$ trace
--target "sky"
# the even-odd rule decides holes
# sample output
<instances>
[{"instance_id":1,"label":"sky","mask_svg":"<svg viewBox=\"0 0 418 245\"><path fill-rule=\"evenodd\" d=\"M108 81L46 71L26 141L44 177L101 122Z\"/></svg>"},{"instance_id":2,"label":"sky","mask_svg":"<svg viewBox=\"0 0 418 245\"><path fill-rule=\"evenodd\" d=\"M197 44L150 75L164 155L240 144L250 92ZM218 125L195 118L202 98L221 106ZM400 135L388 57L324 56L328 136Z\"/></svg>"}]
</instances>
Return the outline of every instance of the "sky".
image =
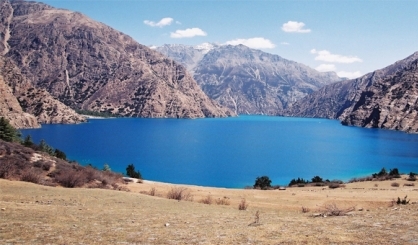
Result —
<instances>
[{"instance_id":1,"label":"sky","mask_svg":"<svg viewBox=\"0 0 418 245\"><path fill-rule=\"evenodd\" d=\"M52 6L80 12L130 36L140 43L149 46L160 46L164 44L174 44L197 45L204 43L229 44L234 45L241 44L270 53L307 65L319 71L334 71L341 77L355 78L378 69L383 68L409 56L418 50L418 0L44 0L43 2Z\"/></svg>"}]
</instances>

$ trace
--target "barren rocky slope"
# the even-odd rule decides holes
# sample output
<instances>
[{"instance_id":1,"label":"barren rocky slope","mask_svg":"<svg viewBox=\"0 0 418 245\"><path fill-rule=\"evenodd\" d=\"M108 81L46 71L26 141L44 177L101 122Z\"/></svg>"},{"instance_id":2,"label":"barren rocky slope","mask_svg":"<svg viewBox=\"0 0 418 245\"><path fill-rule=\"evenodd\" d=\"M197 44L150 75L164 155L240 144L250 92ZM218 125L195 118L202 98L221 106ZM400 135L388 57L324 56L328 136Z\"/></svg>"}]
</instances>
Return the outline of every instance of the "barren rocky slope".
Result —
<instances>
[{"instance_id":1,"label":"barren rocky slope","mask_svg":"<svg viewBox=\"0 0 418 245\"><path fill-rule=\"evenodd\" d=\"M206 96L193 79L182 66L163 56L157 52L137 43L130 37L103 24L90 19L79 13L61 9L56 9L44 4L32 2L0 0L2 6L11 6L10 16L1 18L3 42L3 52L6 57L11 59L21 70L24 75L36 88L44 89L55 98L74 109L80 109L104 112L125 116L144 117L170 117L177 118L218 117L232 115L228 110L220 107Z\"/></svg>"},{"instance_id":2,"label":"barren rocky slope","mask_svg":"<svg viewBox=\"0 0 418 245\"><path fill-rule=\"evenodd\" d=\"M325 87L309 95L295 103L285 114L289 116L314 117L321 117L341 120L344 125L350 125L373 128L381 128L405 131L408 132L418 132L418 117L417 113L418 107L417 101L418 95L418 71L417 67L418 57L418 51L412 55L387 67L365 75L357 79L336 83Z\"/></svg>"},{"instance_id":3,"label":"barren rocky slope","mask_svg":"<svg viewBox=\"0 0 418 245\"><path fill-rule=\"evenodd\" d=\"M5 82L2 75L0 73L0 117L3 117L7 119L13 127L18 128L36 128L40 126L37 120L34 116L24 112L15 96L13 95L12 90Z\"/></svg>"},{"instance_id":4,"label":"barren rocky slope","mask_svg":"<svg viewBox=\"0 0 418 245\"><path fill-rule=\"evenodd\" d=\"M342 80L334 73L321 73L304 65L270 54L257 50L251 49L243 45L234 46L228 45L215 45L205 48L182 45L165 45L156 49L191 69L195 79L209 97L240 114L260 114L277 115L285 108L299 99L325 85Z\"/></svg>"},{"instance_id":5,"label":"barren rocky slope","mask_svg":"<svg viewBox=\"0 0 418 245\"><path fill-rule=\"evenodd\" d=\"M78 114L72 109L54 98L44 89L39 89L33 86L21 73L20 69L13 64L7 57L4 61L0 56L0 74L3 78L6 85L14 92L10 95L19 103L17 104L21 109L18 114L21 115L12 117L6 116L16 128L27 128L40 127L39 123L45 124L54 123L76 123L85 122L86 118ZM35 117L34 123L27 123L23 124L19 122L18 118L25 118L32 122ZM6 109L1 106L2 110L8 110ZM18 112L16 109L14 112Z\"/></svg>"}]
</instances>

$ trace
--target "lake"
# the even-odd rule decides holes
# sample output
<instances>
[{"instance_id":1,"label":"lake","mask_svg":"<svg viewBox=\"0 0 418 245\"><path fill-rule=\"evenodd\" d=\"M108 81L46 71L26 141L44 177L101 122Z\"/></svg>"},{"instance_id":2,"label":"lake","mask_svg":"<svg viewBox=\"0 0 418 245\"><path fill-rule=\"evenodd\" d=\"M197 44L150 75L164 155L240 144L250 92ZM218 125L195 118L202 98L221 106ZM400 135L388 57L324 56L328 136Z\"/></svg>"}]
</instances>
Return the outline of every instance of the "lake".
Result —
<instances>
[{"instance_id":1,"label":"lake","mask_svg":"<svg viewBox=\"0 0 418 245\"><path fill-rule=\"evenodd\" d=\"M273 185L287 185L291 179L300 177L309 180L316 175L329 180L338 179L346 181L353 177L365 176L379 171L383 166L387 169L396 168L405 173L418 172L418 135L409 134L393 131L342 126L337 120L256 116L241 116L233 118L209 119L144 119L138 118L90 119L88 123L73 125L42 125L41 129L21 130L24 136L30 134L37 144L42 138L50 145L65 152L68 159L75 160L84 165L91 164L101 169L106 162L113 171L124 173L128 164L134 164L136 169L140 171L144 179L165 182L219 187L236 188L253 185L256 177L266 175L270 177Z\"/></svg>"}]
</instances>

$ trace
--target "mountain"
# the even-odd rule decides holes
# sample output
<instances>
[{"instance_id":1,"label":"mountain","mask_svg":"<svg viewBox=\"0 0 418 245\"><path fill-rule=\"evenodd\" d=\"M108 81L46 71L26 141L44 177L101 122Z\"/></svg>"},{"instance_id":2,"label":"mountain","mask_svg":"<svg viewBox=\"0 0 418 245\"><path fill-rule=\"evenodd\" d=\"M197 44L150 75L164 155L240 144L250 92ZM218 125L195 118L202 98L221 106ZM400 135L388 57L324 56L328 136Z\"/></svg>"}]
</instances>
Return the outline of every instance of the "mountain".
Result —
<instances>
[{"instance_id":1,"label":"mountain","mask_svg":"<svg viewBox=\"0 0 418 245\"><path fill-rule=\"evenodd\" d=\"M152 48L181 64L193 75L194 70L197 65L209 51L216 47L220 45L205 43L204 44L193 46L178 44L166 44L162 46Z\"/></svg>"},{"instance_id":2,"label":"mountain","mask_svg":"<svg viewBox=\"0 0 418 245\"><path fill-rule=\"evenodd\" d=\"M21 72L19 68L14 65L9 59L3 59L0 56L0 74L4 79L5 83L9 86L20 106L25 113L35 116L37 123L46 124L54 123L69 124L84 122L87 121L85 117L78 114L72 109L54 98L44 89L34 87L25 77ZM6 116L6 118L10 120L11 124L19 128L28 128L39 127L39 125L33 125L28 124L24 125L20 124L14 125L15 120ZM25 118L28 115L24 115Z\"/></svg>"},{"instance_id":3,"label":"mountain","mask_svg":"<svg viewBox=\"0 0 418 245\"><path fill-rule=\"evenodd\" d=\"M1 73L0 74L0 117L3 117L7 119L13 127L18 128L36 128L40 127L40 126L36 118L32 115L24 112L17 99L14 95L11 88L6 83Z\"/></svg>"},{"instance_id":4,"label":"mountain","mask_svg":"<svg viewBox=\"0 0 418 245\"><path fill-rule=\"evenodd\" d=\"M417 100L418 96L418 71L417 67L418 59L418 51L416 53L385 68L373 72L356 79L341 82L326 86L298 101L283 114L290 116L315 117L329 118L341 120L342 124L356 126L372 128L380 128L404 131L418 133L418 104Z\"/></svg>"},{"instance_id":5,"label":"mountain","mask_svg":"<svg viewBox=\"0 0 418 245\"><path fill-rule=\"evenodd\" d=\"M2 40L0 47L0 52L18 68L26 81L30 82L33 87L50 95L54 99L73 109L78 109L110 113L117 115L135 117L163 117L176 118L221 117L235 115L225 108L221 107L206 96L184 67L153 50L138 43L128 36L101 23L95 21L80 13L62 9L57 9L41 3L32 2L0 0L1 11L0 28Z\"/></svg>"},{"instance_id":6,"label":"mountain","mask_svg":"<svg viewBox=\"0 0 418 245\"><path fill-rule=\"evenodd\" d=\"M204 50L192 46L178 45L165 45L155 49L189 68L195 79L209 97L239 114L259 114L276 115L299 99L325 85L343 80L333 72L321 73L302 64L285 59L277 55L270 54L241 45L234 46L230 45L208 45Z\"/></svg>"}]
</instances>

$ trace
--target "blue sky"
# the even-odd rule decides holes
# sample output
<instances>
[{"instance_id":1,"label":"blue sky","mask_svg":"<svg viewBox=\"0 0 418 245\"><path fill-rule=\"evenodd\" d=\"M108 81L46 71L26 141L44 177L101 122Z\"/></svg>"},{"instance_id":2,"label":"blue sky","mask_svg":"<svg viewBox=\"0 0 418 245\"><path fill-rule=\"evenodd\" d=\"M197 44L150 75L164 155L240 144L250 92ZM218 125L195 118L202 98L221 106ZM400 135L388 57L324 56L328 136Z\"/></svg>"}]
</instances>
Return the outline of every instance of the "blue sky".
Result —
<instances>
[{"instance_id":1,"label":"blue sky","mask_svg":"<svg viewBox=\"0 0 418 245\"><path fill-rule=\"evenodd\" d=\"M241 43L304 64L321 71L334 71L341 76L353 78L387 66L418 51L418 0L248 0L244 1L234 0L104 0L46 0L42 2L56 7L77 11L127 34L142 44L147 45L179 44L196 45L207 42L222 44L236 44Z\"/></svg>"}]
</instances>

